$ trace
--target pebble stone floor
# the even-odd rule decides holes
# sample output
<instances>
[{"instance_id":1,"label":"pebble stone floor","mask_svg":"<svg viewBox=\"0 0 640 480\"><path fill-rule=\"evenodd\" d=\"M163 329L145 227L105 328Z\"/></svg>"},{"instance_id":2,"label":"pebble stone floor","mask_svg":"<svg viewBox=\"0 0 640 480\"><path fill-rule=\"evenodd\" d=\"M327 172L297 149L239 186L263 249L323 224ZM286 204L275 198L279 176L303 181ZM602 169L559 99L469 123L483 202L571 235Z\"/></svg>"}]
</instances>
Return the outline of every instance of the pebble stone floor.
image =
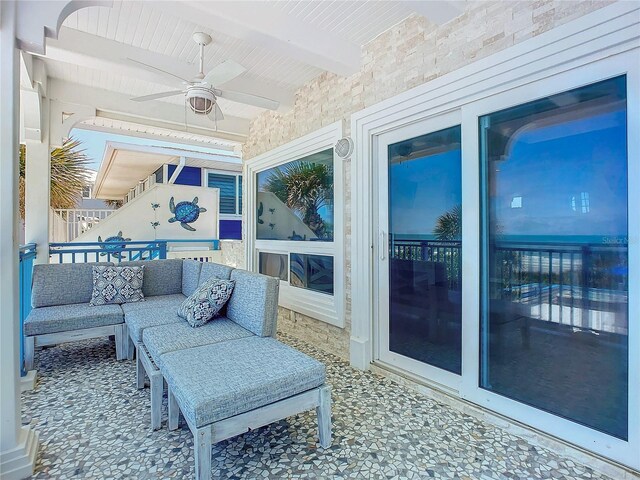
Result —
<instances>
[{"instance_id":1,"label":"pebble stone floor","mask_svg":"<svg viewBox=\"0 0 640 480\"><path fill-rule=\"evenodd\" d=\"M213 446L213 478L246 479L315 478L320 479L366 478L375 479L538 479L608 479L590 469L430 399L377 374L352 369L344 361L285 335L280 335L280 339L327 364L328 382L333 388L333 445L325 452L317 447L315 413L304 413ZM40 446L34 478L133 479L194 478L192 436L183 421L178 431L151 431L149 391L135 389L135 362L116 362L114 343L106 338L62 345L37 352L38 383L35 390L24 394L24 422L30 422L40 433Z\"/></svg>"}]
</instances>

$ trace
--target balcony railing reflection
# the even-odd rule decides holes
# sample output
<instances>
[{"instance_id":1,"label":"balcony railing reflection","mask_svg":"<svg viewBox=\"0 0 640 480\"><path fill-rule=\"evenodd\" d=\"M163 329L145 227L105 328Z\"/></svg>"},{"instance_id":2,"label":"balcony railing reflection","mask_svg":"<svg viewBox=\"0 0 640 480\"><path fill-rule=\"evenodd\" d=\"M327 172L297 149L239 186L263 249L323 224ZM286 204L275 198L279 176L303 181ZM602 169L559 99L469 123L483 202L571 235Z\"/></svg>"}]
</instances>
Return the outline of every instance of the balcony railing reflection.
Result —
<instances>
[{"instance_id":1,"label":"balcony railing reflection","mask_svg":"<svg viewBox=\"0 0 640 480\"><path fill-rule=\"evenodd\" d=\"M518 304L518 312L522 316L582 329L627 335L628 329L627 315L628 283L627 244L540 242L511 242L501 241L492 243L490 249L489 293L491 300ZM390 258L394 259L442 263L445 268L448 290L460 290L462 284L461 241L422 240L404 239L394 236L390 244Z\"/></svg>"}]
</instances>

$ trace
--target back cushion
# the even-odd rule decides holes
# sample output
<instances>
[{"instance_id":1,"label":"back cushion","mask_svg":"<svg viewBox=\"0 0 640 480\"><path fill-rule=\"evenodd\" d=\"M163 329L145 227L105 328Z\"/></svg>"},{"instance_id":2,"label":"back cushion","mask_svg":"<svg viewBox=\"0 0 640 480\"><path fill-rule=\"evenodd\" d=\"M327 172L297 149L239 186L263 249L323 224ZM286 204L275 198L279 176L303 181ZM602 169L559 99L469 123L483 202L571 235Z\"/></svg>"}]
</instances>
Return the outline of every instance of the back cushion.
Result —
<instances>
[{"instance_id":1,"label":"back cushion","mask_svg":"<svg viewBox=\"0 0 640 480\"><path fill-rule=\"evenodd\" d=\"M227 305L226 316L237 324L259 336L274 336L276 331L279 284L279 279L238 269L234 269L231 274L231 280L235 280L235 286L231 297Z\"/></svg>"},{"instance_id":2,"label":"back cushion","mask_svg":"<svg viewBox=\"0 0 640 480\"><path fill-rule=\"evenodd\" d=\"M234 270L233 268L228 266L211 262L206 262L202 264L200 273L199 286L206 282L209 279L214 276L218 278L227 280L230 279L231 272Z\"/></svg>"},{"instance_id":3,"label":"back cushion","mask_svg":"<svg viewBox=\"0 0 640 480\"><path fill-rule=\"evenodd\" d=\"M33 268L32 291L31 303L33 308L51 306L84 303L88 304L91 299L93 287L92 269L94 265L113 265L113 262L99 262L97 263L36 264Z\"/></svg>"},{"instance_id":4,"label":"back cushion","mask_svg":"<svg viewBox=\"0 0 640 480\"><path fill-rule=\"evenodd\" d=\"M132 265L135 266L144 265L143 293L145 297L150 296L177 294L182 293L182 268L183 260L179 259L166 259L162 260L140 261L122 262L118 264L122 266Z\"/></svg>"},{"instance_id":5,"label":"back cushion","mask_svg":"<svg viewBox=\"0 0 640 480\"><path fill-rule=\"evenodd\" d=\"M189 296L194 293L198 286L202 262L188 259L183 261L182 272L182 292L185 296Z\"/></svg>"}]
</instances>

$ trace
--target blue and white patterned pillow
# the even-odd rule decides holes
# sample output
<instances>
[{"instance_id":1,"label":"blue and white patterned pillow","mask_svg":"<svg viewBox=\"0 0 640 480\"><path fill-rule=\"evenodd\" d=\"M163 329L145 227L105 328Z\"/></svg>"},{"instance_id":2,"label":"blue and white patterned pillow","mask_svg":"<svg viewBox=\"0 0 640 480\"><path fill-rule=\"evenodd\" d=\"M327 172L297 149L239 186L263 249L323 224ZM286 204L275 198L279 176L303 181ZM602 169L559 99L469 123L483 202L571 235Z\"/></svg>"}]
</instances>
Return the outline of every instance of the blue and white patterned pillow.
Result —
<instances>
[{"instance_id":1,"label":"blue and white patterned pillow","mask_svg":"<svg viewBox=\"0 0 640 480\"><path fill-rule=\"evenodd\" d=\"M185 319L191 327L199 327L205 324L219 312L230 297L236 281L220 279L216 277L212 277L203 284L191 295L182 303L177 312L178 316Z\"/></svg>"},{"instance_id":2,"label":"blue and white patterned pillow","mask_svg":"<svg viewBox=\"0 0 640 480\"><path fill-rule=\"evenodd\" d=\"M144 266L93 266L92 270L93 276L93 289L90 304L92 306L112 304L120 304L144 301L144 296L142 290L144 270Z\"/></svg>"}]
</instances>

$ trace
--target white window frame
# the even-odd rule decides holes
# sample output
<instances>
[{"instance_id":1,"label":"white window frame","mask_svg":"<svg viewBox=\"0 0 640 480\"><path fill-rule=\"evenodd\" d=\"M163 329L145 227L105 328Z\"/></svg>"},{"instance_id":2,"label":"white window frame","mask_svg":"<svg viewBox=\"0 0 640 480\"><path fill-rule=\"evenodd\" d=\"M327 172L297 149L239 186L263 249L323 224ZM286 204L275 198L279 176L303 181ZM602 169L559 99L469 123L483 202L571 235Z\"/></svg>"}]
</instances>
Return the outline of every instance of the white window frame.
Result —
<instances>
[{"instance_id":1,"label":"white window frame","mask_svg":"<svg viewBox=\"0 0 640 480\"><path fill-rule=\"evenodd\" d=\"M203 186L208 187L208 177L209 173L231 176L235 176L236 191L235 200L235 214L225 214L219 213L219 218L222 220L242 220L242 214L240 213L241 201L239 196L242 180L239 179L243 176L243 171L232 171L216 169L212 169L202 168L202 180L201 182Z\"/></svg>"},{"instance_id":2,"label":"white window frame","mask_svg":"<svg viewBox=\"0 0 640 480\"><path fill-rule=\"evenodd\" d=\"M352 116L351 129L355 144L355 153L352 159L351 191L352 225L351 264L352 322L350 352L352 365L365 370L376 359L374 347L377 323L375 272L380 240L374 222L378 205L371 186L376 180L375 171L380 160L377 139L386 132L460 108L462 116L463 162L463 286L463 379L456 394L464 399L636 470L640 470L640 384L633 379L640 378L640 325L632 320L640 317L640 296L632 292L640 292L640 216L632 214L640 208L640 143L637 134L640 130L640 9L632 2L617 2L559 27L361 111ZM629 323L628 442L479 388L480 242L478 116L617 76L627 74L628 205ZM420 381L441 388L423 377Z\"/></svg>"},{"instance_id":3,"label":"white window frame","mask_svg":"<svg viewBox=\"0 0 640 480\"><path fill-rule=\"evenodd\" d=\"M294 311L339 327L344 328L344 228L343 224L344 214L343 161L334 153L334 240L330 242L263 240L256 240L256 223L257 173L329 149L333 150L334 145L343 135L343 122L339 121L318 130L256 157L245 163L243 179L246 187L243 192L246 200L246 251L247 269L258 272L258 252L281 253L287 254L294 253L332 256L334 261L334 294L331 295L293 286L284 281L280 281L280 290L279 305Z\"/></svg>"}]
</instances>

